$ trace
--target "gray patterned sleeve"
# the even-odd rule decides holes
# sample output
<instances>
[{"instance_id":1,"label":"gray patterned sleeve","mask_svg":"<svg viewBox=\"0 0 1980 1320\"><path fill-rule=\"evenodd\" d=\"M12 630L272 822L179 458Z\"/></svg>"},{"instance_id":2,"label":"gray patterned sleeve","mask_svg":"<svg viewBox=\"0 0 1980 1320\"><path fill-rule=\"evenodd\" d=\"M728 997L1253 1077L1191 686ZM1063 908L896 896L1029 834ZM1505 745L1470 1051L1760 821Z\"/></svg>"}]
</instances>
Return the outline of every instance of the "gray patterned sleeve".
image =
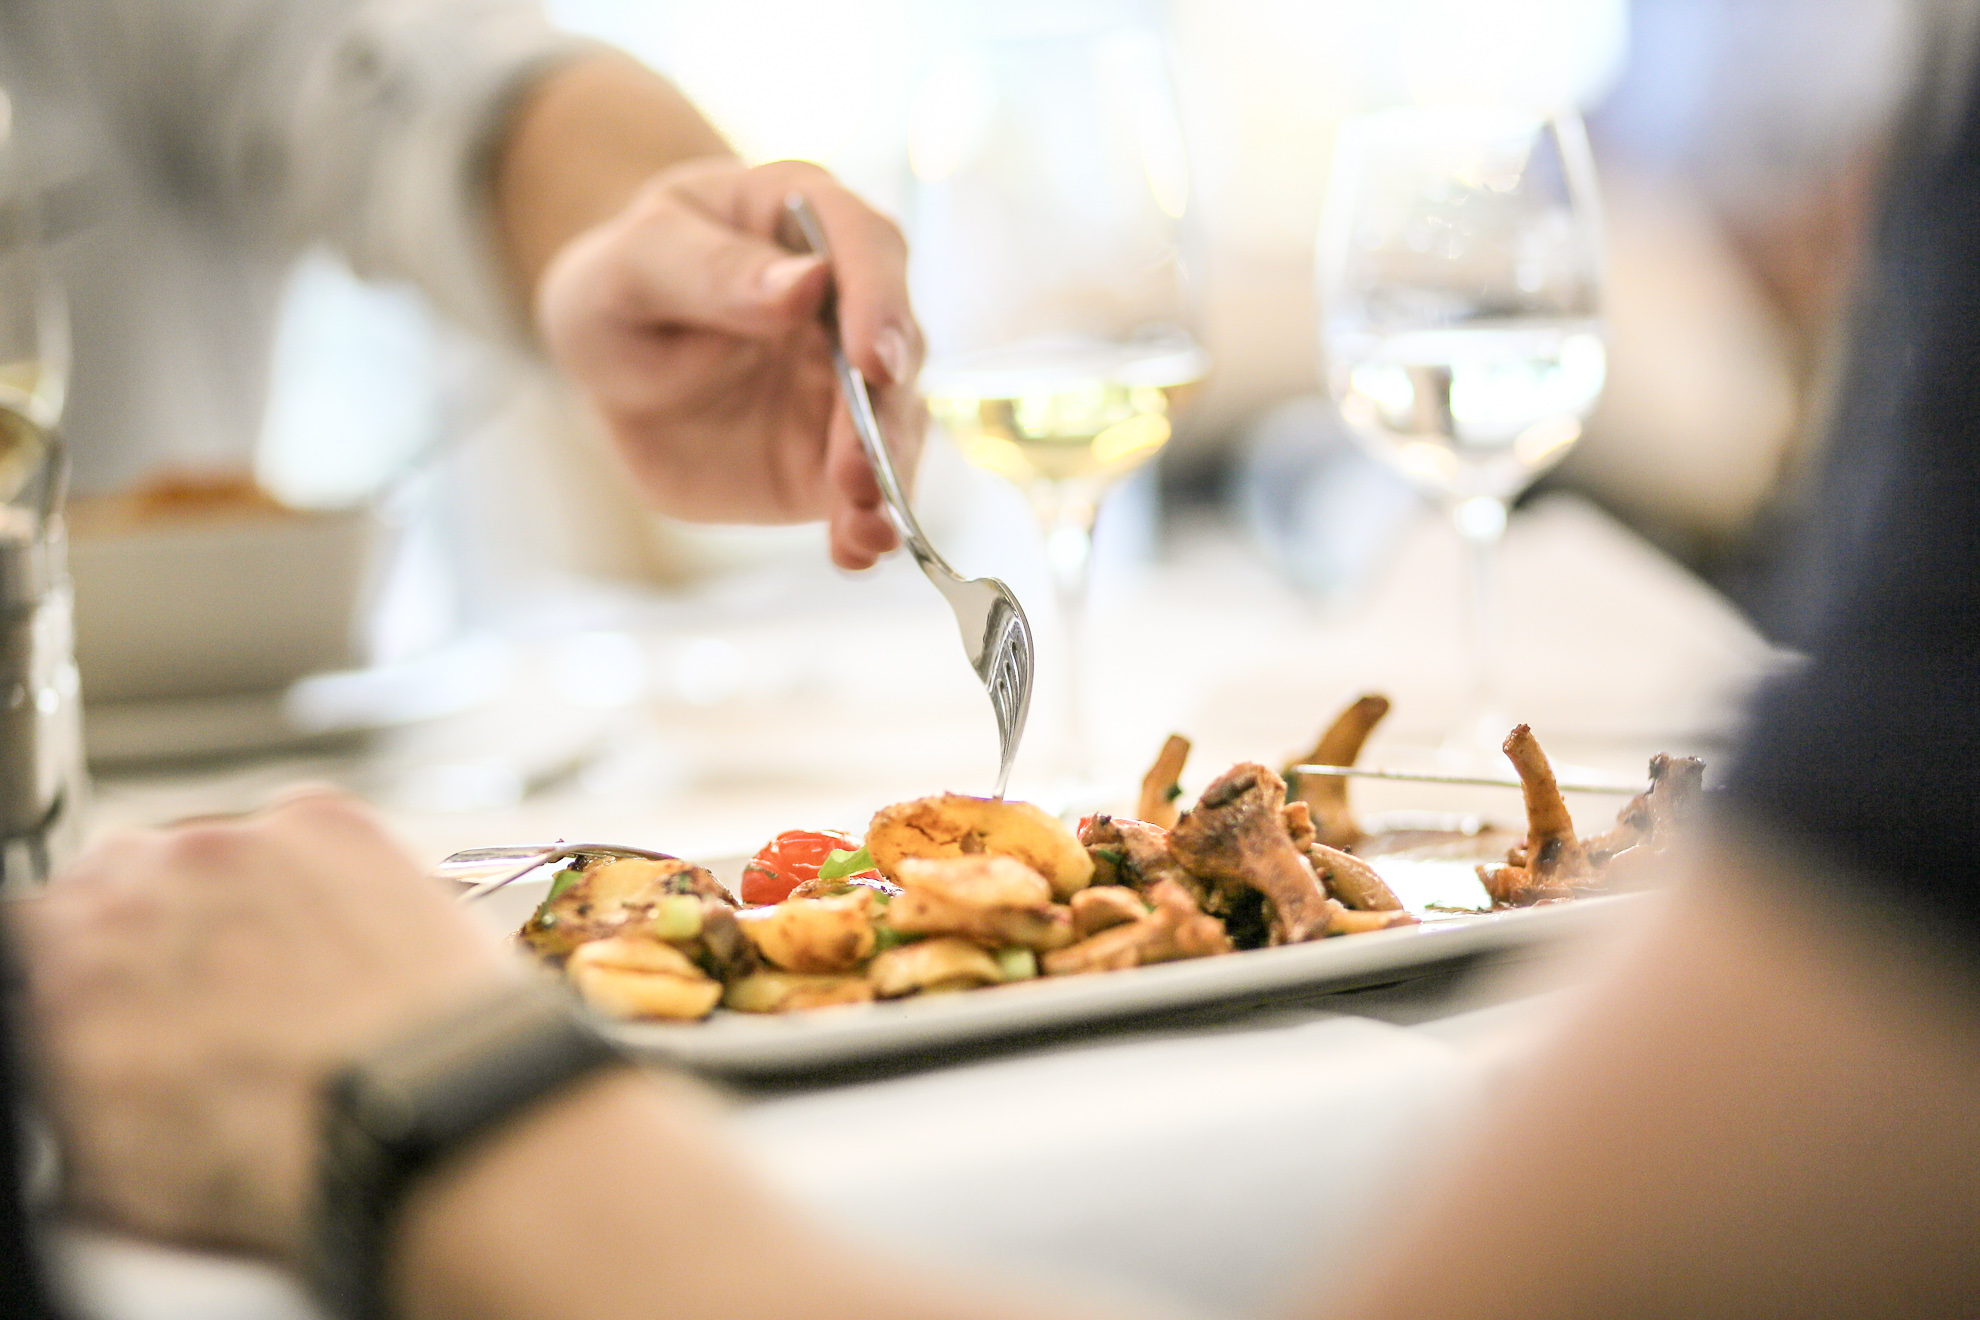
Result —
<instances>
[{"instance_id":1,"label":"gray patterned sleeve","mask_svg":"<svg viewBox=\"0 0 1980 1320\"><path fill-rule=\"evenodd\" d=\"M319 242L333 246L365 277L409 280L424 288L444 313L475 331L520 345L528 334L494 252L488 177L492 153L518 95L549 67L592 49L591 43L552 28L536 0L53 0L41 12L54 15L125 168L148 175L150 192L204 217L214 238L273 256Z\"/></svg>"},{"instance_id":2,"label":"gray patterned sleeve","mask_svg":"<svg viewBox=\"0 0 1980 1320\"><path fill-rule=\"evenodd\" d=\"M528 330L497 261L490 208L492 155L517 95L548 67L590 49L587 42L554 31L534 4L511 0L369 0L352 8L338 30L311 50L280 128L289 221L299 236L328 241L344 253L360 276L405 278L422 286L446 315L491 338L528 343Z\"/></svg>"}]
</instances>

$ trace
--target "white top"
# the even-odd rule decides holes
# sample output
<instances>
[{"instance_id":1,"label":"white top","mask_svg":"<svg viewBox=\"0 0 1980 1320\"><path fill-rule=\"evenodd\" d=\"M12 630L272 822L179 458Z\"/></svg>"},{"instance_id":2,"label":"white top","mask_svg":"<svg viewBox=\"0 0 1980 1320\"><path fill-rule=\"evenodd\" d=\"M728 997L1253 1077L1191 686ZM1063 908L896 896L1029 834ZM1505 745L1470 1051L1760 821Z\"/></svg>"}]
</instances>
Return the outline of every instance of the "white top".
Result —
<instances>
[{"instance_id":1,"label":"white top","mask_svg":"<svg viewBox=\"0 0 1980 1320\"><path fill-rule=\"evenodd\" d=\"M261 425L275 315L287 269L307 245L329 244L362 276L414 281L449 318L494 339L524 343L518 312L500 278L490 238L488 160L514 96L548 65L585 48L580 39L553 31L534 0L13 0L0 6L0 67L28 172L44 187L55 262L71 307L73 362L66 422L78 491L114 490L163 464L246 465Z\"/></svg>"}]
</instances>

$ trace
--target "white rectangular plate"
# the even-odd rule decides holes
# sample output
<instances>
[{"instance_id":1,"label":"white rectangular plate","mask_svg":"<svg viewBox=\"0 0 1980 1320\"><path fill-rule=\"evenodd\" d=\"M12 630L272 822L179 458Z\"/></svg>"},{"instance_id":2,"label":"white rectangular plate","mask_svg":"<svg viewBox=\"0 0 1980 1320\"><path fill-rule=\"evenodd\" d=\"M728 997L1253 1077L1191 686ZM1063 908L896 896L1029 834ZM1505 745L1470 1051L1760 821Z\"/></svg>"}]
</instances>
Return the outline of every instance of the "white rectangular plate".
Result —
<instances>
[{"instance_id":1,"label":"white rectangular plate","mask_svg":"<svg viewBox=\"0 0 1980 1320\"><path fill-rule=\"evenodd\" d=\"M1606 925L1635 906L1635 896L1613 896L1497 913L1450 916L1428 911L1420 925L1115 972L1038 980L979 990L776 1015L739 1014L721 1010L697 1023L611 1022L606 1027L615 1040L637 1055L713 1074L762 1080L832 1067L889 1061L911 1067L922 1054L931 1065L954 1046L1104 1023L1179 1009L1247 1002L1379 982L1448 960L1545 943ZM488 916L515 930L543 897L548 881L531 876L493 894L481 905ZM1462 869L1449 876L1409 875L1410 887L1396 886L1413 908L1462 887ZM741 858L703 863L732 887L740 872Z\"/></svg>"}]
</instances>

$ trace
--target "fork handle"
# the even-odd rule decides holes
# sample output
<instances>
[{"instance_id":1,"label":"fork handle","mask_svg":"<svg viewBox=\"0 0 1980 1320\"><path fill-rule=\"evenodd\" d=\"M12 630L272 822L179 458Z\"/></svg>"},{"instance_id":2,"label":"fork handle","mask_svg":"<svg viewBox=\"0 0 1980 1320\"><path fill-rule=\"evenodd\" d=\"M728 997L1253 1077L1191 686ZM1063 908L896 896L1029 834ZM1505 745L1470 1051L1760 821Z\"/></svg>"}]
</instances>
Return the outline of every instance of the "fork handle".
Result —
<instances>
[{"instance_id":1,"label":"fork handle","mask_svg":"<svg viewBox=\"0 0 1980 1320\"><path fill-rule=\"evenodd\" d=\"M873 405L867 382L845 353L838 323L835 286L820 314L831 343L835 370L856 433L879 486L893 524L916 561L927 571L931 566L950 577L959 577L934 549L919 526L896 471ZM786 197L786 210L811 252L832 260L829 245L815 210L801 193L793 192Z\"/></svg>"},{"instance_id":2,"label":"fork handle","mask_svg":"<svg viewBox=\"0 0 1980 1320\"><path fill-rule=\"evenodd\" d=\"M835 368L852 417L854 429L880 488L891 519L911 554L925 570L931 566L952 577L958 576L934 549L919 526L893 464L890 452L884 440L863 374L853 366L835 337L833 352Z\"/></svg>"}]
</instances>

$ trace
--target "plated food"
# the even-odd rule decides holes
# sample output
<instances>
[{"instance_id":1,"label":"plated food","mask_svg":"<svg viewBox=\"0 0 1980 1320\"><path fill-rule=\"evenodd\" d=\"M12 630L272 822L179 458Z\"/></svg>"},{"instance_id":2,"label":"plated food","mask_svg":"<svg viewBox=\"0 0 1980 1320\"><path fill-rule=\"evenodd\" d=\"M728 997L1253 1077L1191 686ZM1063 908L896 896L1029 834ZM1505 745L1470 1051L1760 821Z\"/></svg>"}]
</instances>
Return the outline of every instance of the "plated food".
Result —
<instances>
[{"instance_id":1,"label":"plated food","mask_svg":"<svg viewBox=\"0 0 1980 1320\"><path fill-rule=\"evenodd\" d=\"M592 1007L615 1017L683 1021L716 1011L761 1014L890 1000L1123 970L1380 931L1418 922L1367 858L1424 844L1424 832L1370 833L1356 820L1342 776L1288 775L1249 761L1224 771L1184 810L1178 783L1190 745L1171 737L1144 783L1136 817L1096 814L1071 827L1032 804L945 793L895 804L877 812L863 838L818 831L786 831L748 862L735 895L704 868L679 859L579 858L561 870L517 937L525 948L562 973ZM1697 794L1699 763L1662 757L1652 764L1652 786L1605 836L1579 840L1540 748L1523 725L1506 743L1527 793L1528 831L1504 864L1478 868L1495 907L1552 902L1633 882L1664 847ZM1345 710L1301 764L1351 765L1389 703L1371 695Z\"/></svg>"},{"instance_id":2,"label":"plated food","mask_svg":"<svg viewBox=\"0 0 1980 1320\"><path fill-rule=\"evenodd\" d=\"M1526 839L1509 849L1505 864L1479 866L1478 875L1496 907L1526 906L1633 887L1651 877L1702 800L1703 761L1690 757L1654 756L1649 763L1650 786L1619 813L1615 827L1602 835L1579 839L1548 760L1527 725L1521 724L1510 733L1502 748L1520 776L1528 825Z\"/></svg>"}]
</instances>

